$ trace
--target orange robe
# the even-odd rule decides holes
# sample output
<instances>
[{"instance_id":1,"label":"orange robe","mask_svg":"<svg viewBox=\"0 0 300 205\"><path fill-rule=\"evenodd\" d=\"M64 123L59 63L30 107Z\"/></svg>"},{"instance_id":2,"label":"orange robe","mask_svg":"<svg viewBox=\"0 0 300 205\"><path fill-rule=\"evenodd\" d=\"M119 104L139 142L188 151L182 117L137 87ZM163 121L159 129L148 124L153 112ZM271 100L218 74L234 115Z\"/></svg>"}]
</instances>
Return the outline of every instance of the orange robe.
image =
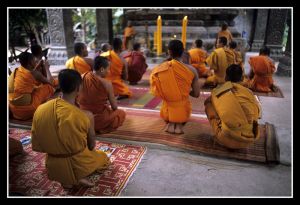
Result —
<instances>
[{"instance_id":1,"label":"orange robe","mask_svg":"<svg viewBox=\"0 0 300 205\"><path fill-rule=\"evenodd\" d=\"M110 66L106 79L111 81L113 86L115 96L116 95L123 95L132 96L132 92L129 90L128 86L124 84L122 79L121 77L124 64L123 62L118 55L113 51L110 51L102 53L100 55L108 58L110 62Z\"/></svg>"},{"instance_id":2,"label":"orange robe","mask_svg":"<svg viewBox=\"0 0 300 205\"><path fill-rule=\"evenodd\" d=\"M252 92L247 88L241 85L236 83L226 82L221 86L217 88L213 89L211 96L205 102L205 111L215 134L214 139L220 144L233 149L246 148L259 138L259 134L258 121L261 115L261 108L258 102Z\"/></svg>"},{"instance_id":3,"label":"orange robe","mask_svg":"<svg viewBox=\"0 0 300 205\"><path fill-rule=\"evenodd\" d=\"M214 74L213 75L208 77L205 83L208 84L216 85L220 83L224 83L225 82L226 70L227 69L229 65L227 59L228 59L224 48L217 48L219 49L215 49L206 60L207 63L210 67L210 69L214 70Z\"/></svg>"},{"instance_id":4,"label":"orange robe","mask_svg":"<svg viewBox=\"0 0 300 205\"><path fill-rule=\"evenodd\" d=\"M49 99L54 93L54 89L51 85L47 84L43 84L35 80L33 76L30 71L21 66L12 73L9 78L9 107L12 113L14 118L22 120L26 120L32 118L34 113L38 106Z\"/></svg>"},{"instance_id":5,"label":"orange robe","mask_svg":"<svg viewBox=\"0 0 300 205\"><path fill-rule=\"evenodd\" d=\"M86 114L77 107L67 102L60 98L56 98L45 103L38 108L34 115L31 132L32 132L32 148L34 151L47 153L45 163L49 180L57 181L63 184L73 185L77 184L79 180L89 175L95 171L107 168L110 162L106 154L102 151L90 150L87 145L87 134L89 131L90 125L90 121Z\"/></svg>"},{"instance_id":6,"label":"orange robe","mask_svg":"<svg viewBox=\"0 0 300 205\"><path fill-rule=\"evenodd\" d=\"M250 65L254 73L254 77L248 81L248 87L254 91L263 92L272 92L271 88L273 84L273 80L272 75L275 71L275 66L271 59L270 58L266 56L260 55L261 56L250 57L249 62Z\"/></svg>"},{"instance_id":7,"label":"orange robe","mask_svg":"<svg viewBox=\"0 0 300 205\"><path fill-rule=\"evenodd\" d=\"M163 63L154 68L150 76L151 92L154 95L162 98L163 102L160 112L160 116L167 122L182 123L187 122L190 116L191 112L191 104L189 99L189 95L191 88L192 81L194 77L194 73L184 64L180 62L173 59L173 60Z\"/></svg>"},{"instance_id":8,"label":"orange robe","mask_svg":"<svg viewBox=\"0 0 300 205\"><path fill-rule=\"evenodd\" d=\"M191 65L197 69L199 77L201 77L206 73L208 72L208 68L206 67L205 62L206 58L208 57L206 51L203 50L199 48L194 48L190 50L189 51L191 61Z\"/></svg>"},{"instance_id":9,"label":"orange robe","mask_svg":"<svg viewBox=\"0 0 300 205\"><path fill-rule=\"evenodd\" d=\"M144 73L145 73L148 66L146 63L146 60L142 52L137 51L133 51L123 56L124 58L128 63L128 81L131 83L136 83L141 80Z\"/></svg>"},{"instance_id":10,"label":"orange robe","mask_svg":"<svg viewBox=\"0 0 300 205\"><path fill-rule=\"evenodd\" d=\"M125 49L132 49L131 47L133 46L131 45L127 45L130 43L132 44L132 36L136 34L135 30L132 26L130 27L126 27L124 30L123 48Z\"/></svg>"},{"instance_id":11,"label":"orange robe","mask_svg":"<svg viewBox=\"0 0 300 205\"><path fill-rule=\"evenodd\" d=\"M123 124L126 115L124 111L119 109L113 111L107 103L108 101L108 93L100 80L98 76L96 76L93 72L89 72L82 75L83 81L83 88L78 98L78 102L81 109L91 111L94 115L95 126L95 130L99 132L104 133L110 132L116 129Z\"/></svg>"},{"instance_id":12,"label":"orange robe","mask_svg":"<svg viewBox=\"0 0 300 205\"><path fill-rule=\"evenodd\" d=\"M233 39L231 32L227 29L224 31L222 30L218 32L217 38L224 37L228 38L227 39L227 44L229 44Z\"/></svg>"},{"instance_id":13,"label":"orange robe","mask_svg":"<svg viewBox=\"0 0 300 205\"><path fill-rule=\"evenodd\" d=\"M66 68L73 69L77 70L80 74L82 74L89 71L92 71L92 69L89 64L85 61L85 59L79 56L75 56L71 58L66 62L66 65L65 63Z\"/></svg>"}]
</instances>

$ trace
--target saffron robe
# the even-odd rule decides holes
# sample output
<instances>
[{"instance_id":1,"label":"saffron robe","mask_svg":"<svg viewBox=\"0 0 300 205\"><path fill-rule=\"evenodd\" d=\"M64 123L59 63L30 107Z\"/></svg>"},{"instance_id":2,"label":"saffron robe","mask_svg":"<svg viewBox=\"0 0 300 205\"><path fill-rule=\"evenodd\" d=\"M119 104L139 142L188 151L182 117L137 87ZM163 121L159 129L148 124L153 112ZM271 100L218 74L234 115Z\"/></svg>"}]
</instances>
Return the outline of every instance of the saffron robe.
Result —
<instances>
[{"instance_id":1,"label":"saffron robe","mask_svg":"<svg viewBox=\"0 0 300 205\"><path fill-rule=\"evenodd\" d=\"M79 56L75 56L71 58L66 62L66 65L65 63L66 68L77 70L80 74L82 74L89 71L92 71L92 69L90 65L85 61L85 59Z\"/></svg>"},{"instance_id":2,"label":"saffron robe","mask_svg":"<svg viewBox=\"0 0 300 205\"><path fill-rule=\"evenodd\" d=\"M205 61L207 57L208 57L206 51L203 50L199 48L194 48L188 51L190 55L191 63L191 64L198 72L199 77L202 77L208 70L207 66L206 68Z\"/></svg>"},{"instance_id":3,"label":"saffron robe","mask_svg":"<svg viewBox=\"0 0 300 205\"><path fill-rule=\"evenodd\" d=\"M141 80L144 73L145 73L148 66L146 63L146 60L142 52L137 51L133 51L128 53L123 56L124 58L128 63L128 81L131 83L136 83Z\"/></svg>"},{"instance_id":4,"label":"saffron robe","mask_svg":"<svg viewBox=\"0 0 300 205\"><path fill-rule=\"evenodd\" d=\"M123 62L118 55L118 54L113 51L109 51L101 54L101 56L107 57L109 59L110 63L109 71L108 72L107 76L104 78L111 81L113 86L115 96L116 95L123 95L132 96L132 92L131 92L126 84L125 85L121 77L124 64Z\"/></svg>"},{"instance_id":5,"label":"saffron robe","mask_svg":"<svg viewBox=\"0 0 300 205\"><path fill-rule=\"evenodd\" d=\"M108 101L108 93L98 76L97 76L92 72L88 72L84 74L83 73L82 78L83 78L82 89L78 97L78 102L81 109L91 111L94 115L95 129L97 132L104 133L110 132L116 129L123 124L126 115L124 111L119 109L113 111L107 103Z\"/></svg>"},{"instance_id":6,"label":"saffron robe","mask_svg":"<svg viewBox=\"0 0 300 205\"><path fill-rule=\"evenodd\" d=\"M63 184L73 185L77 184L79 180L89 175L95 171L106 168L109 164L109 159L105 153L100 151L89 150L87 144L87 136L90 126L90 121L86 114L77 107L67 102L60 98L56 98L40 106L34 114L31 132L32 132L32 148L34 151L47 153L46 162L45 161L49 179L57 181Z\"/></svg>"},{"instance_id":7,"label":"saffron robe","mask_svg":"<svg viewBox=\"0 0 300 205\"><path fill-rule=\"evenodd\" d=\"M259 134L258 121L261 115L261 109L259 104L252 92L247 88L241 85L236 83L227 82L217 88L213 89L211 96L205 102L205 111L215 134L214 139L220 144L233 149L246 148L259 138Z\"/></svg>"},{"instance_id":8,"label":"saffron robe","mask_svg":"<svg viewBox=\"0 0 300 205\"><path fill-rule=\"evenodd\" d=\"M213 75L208 77L206 81L206 84L214 84L214 85L225 82L226 70L229 65L228 61L227 60L227 56L224 48L217 48L219 49L215 49L206 60L206 61L210 67L210 69L214 70L214 74Z\"/></svg>"},{"instance_id":9,"label":"saffron robe","mask_svg":"<svg viewBox=\"0 0 300 205\"><path fill-rule=\"evenodd\" d=\"M221 37L226 37L227 39L227 44L229 44L233 39L231 32L227 29L224 31L222 30L218 32L217 38L219 39Z\"/></svg>"},{"instance_id":10,"label":"saffron robe","mask_svg":"<svg viewBox=\"0 0 300 205\"><path fill-rule=\"evenodd\" d=\"M190 116L191 112L191 104L189 98L189 94L191 90L191 85L194 77L194 73L184 64L178 61L173 59L173 60L165 62L161 64L154 68L151 74L150 79L150 83L151 93L156 96L162 98L163 102L160 112L160 116L167 122L182 123L187 122Z\"/></svg>"},{"instance_id":11,"label":"saffron robe","mask_svg":"<svg viewBox=\"0 0 300 205\"><path fill-rule=\"evenodd\" d=\"M275 71L275 66L271 59L270 58L266 56L260 55L261 56L250 57L249 62L250 65L254 73L254 77L253 78L249 80L248 85L249 88L254 91L263 92L272 92L271 88L274 82L273 81L272 75Z\"/></svg>"},{"instance_id":12,"label":"saffron robe","mask_svg":"<svg viewBox=\"0 0 300 205\"><path fill-rule=\"evenodd\" d=\"M129 49L131 50L133 46L133 37L136 33L134 28L132 26L130 27L127 26L124 30L123 46L124 49Z\"/></svg>"},{"instance_id":13,"label":"saffron robe","mask_svg":"<svg viewBox=\"0 0 300 205\"><path fill-rule=\"evenodd\" d=\"M32 118L34 113L38 106L48 100L54 93L54 88L49 84L43 84L37 81L33 76L30 71L21 66L13 71L9 78L9 108L12 113L14 118L21 120L26 120Z\"/></svg>"}]
</instances>

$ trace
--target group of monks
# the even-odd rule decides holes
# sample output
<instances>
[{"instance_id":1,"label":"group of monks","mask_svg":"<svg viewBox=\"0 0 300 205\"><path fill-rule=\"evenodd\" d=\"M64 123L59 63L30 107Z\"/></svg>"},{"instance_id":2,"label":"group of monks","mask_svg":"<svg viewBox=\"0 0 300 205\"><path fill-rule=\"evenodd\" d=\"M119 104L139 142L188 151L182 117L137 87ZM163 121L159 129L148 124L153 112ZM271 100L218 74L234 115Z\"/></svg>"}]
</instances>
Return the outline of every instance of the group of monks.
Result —
<instances>
[{"instance_id":1,"label":"group of monks","mask_svg":"<svg viewBox=\"0 0 300 205\"><path fill-rule=\"evenodd\" d=\"M53 78L49 70L49 63L33 53L24 52L19 57L21 66L14 71L9 78L9 108L14 119L25 120L32 118L32 150L47 153L46 164L49 179L58 181L66 188L81 185L90 187L94 185L86 177L95 171L100 171L108 167L110 161L104 152L95 149L95 139L96 133L105 133L113 131L123 124L127 113L117 108L117 99L131 97L132 93L124 81L128 79L129 70L128 65L140 64L135 61L133 55L142 58L139 45L135 44L134 49L122 57L122 39L115 38L111 49L107 44L103 45L102 51L93 59L88 58L87 46L83 43L76 43L74 47L75 56L66 62L66 69L59 72L58 81ZM214 139L219 143L229 148L235 149L247 147L259 137L258 120L261 114L261 108L254 95L246 86L262 89L273 82L267 79L274 70L266 49L261 50L260 56L251 58L249 62L252 67L253 75L249 82L243 81L244 73L241 58L237 57L236 53L227 48L227 38L221 36L218 41L218 48L209 55L201 49L202 41L196 40L195 47L188 52L190 56L190 63L183 62L182 57L184 50L182 42L178 40L169 41L168 50L171 59L155 67L150 75L150 87L152 94L161 98L163 102L160 112L160 117L166 122L165 131L174 134L182 134L184 125L188 122L192 110L189 95L198 99L200 92L199 77L207 77L206 83L217 86L205 102L205 111L215 134ZM130 79L132 84L137 84L147 67L145 60L136 60L142 62L142 70L138 77ZM57 88L62 92L61 96L50 100ZM235 45L230 44L233 50ZM10 141L11 145L17 145Z\"/></svg>"}]
</instances>

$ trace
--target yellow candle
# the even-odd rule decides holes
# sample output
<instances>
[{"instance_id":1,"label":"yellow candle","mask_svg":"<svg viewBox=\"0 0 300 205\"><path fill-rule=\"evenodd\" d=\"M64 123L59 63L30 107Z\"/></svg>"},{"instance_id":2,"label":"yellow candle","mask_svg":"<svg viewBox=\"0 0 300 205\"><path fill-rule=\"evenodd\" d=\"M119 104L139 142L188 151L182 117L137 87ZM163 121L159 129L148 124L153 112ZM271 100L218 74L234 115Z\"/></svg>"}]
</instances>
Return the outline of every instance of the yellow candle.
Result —
<instances>
[{"instance_id":1,"label":"yellow candle","mask_svg":"<svg viewBox=\"0 0 300 205\"><path fill-rule=\"evenodd\" d=\"M186 46L186 36L187 26L187 22L188 20L186 15L183 19L182 24L182 42L185 50Z\"/></svg>"},{"instance_id":2,"label":"yellow candle","mask_svg":"<svg viewBox=\"0 0 300 205\"><path fill-rule=\"evenodd\" d=\"M157 54L158 56L161 55L162 51L162 21L161 16L158 16L157 23Z\"/></svg>"},{"instance_id":3,"label":"yellow candle","mask_svg":"<svg viewBox=\"0 0 300 205\"><path fill-rule=\"evenodd\" d=\"M154 31L154 38L153 47L154 45L153 49L157 51L157 31Z\"/></svg>"}]
</instances>

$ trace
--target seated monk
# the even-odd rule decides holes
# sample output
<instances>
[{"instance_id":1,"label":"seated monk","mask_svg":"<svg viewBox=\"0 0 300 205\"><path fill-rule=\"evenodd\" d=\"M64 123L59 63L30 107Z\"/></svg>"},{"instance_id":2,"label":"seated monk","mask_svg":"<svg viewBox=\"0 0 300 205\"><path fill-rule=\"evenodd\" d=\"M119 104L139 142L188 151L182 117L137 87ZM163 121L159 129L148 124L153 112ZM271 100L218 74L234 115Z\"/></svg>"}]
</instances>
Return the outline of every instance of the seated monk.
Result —
<instances>
[{"instance_id":1,"label":"seated monk","mask_svg":"<svg viewBox=\"0 0 300 205\"><path fill-rule=\"evenodd\" d=\"M83 83L82 89L78 97L78 102L81 109L89 111L93 113L94 117L95 125L95 129L97 132L104 133L110 132L116 129L121 126L125 119L126 113L122 110L118 109L116 100L114 96L112 84L109 80L104 79L107 74L109 66L109 61L105 57L99 56L95 58L94 63L93 72L88 72L82 75ZM106 102L109 101L111 106L109 107Z\"/></svg>"},{"instance_id":2,"label":"seated monk","mask_svg":"<svg viewBox=\"0 0 300 205\"><path fill-rule=\"evenodd\" d=\"M229 50L230 50L234 53L235 57L235 64L239 65L242 69L243 71L243 75L242 79L244 79L241 81L244 81L247 77L245 73L244 65L242 56L241 52L240 52L236 50L237 46L237 43L234 41L233 41L229 43Z\"/></svg>"},{"instance_id":3,"label":"seated monk","mask_svg":"<svg viewBox=\"0 0 300 205\"><path fill-rule=\"evenodd\" d=\"M128 80L130 83L130 85L137 85L137 81L138 83L142 78L143 74L145 73L148 66L146 63L146 60L143 54L140 50L141 46L139 43L135 43L133 46L133 51L129 52L122 57L128 62Z\"/></svg>"},{"instance_id":4,"label":"seated monk","mask_svg":"<svg viewBox=\"0 0 300 205\"><path fill-rule=\"evenodd\" d=\"M128 76L127 66L127 62L120 56L120 54L122 50L122 43L121 39L117 38L116 37L113 41L113 50L102 53L101 56L108 58L110 62L110 66L106 79L111 81L113 86L114 92L114 94L119 96L118 99L127 98L132 96L132 92L131 92L126 84L124 84L123 80L127 80Z\"/></svg>"},{"instance_id":5,"label":"seated monk","mask_svg":"<svg viewBox=\"0 0 300 205\"><path fill-rule=\"evenodd\" d=\"M203 44L202 40L198 39L193 43L193 48L188 51L190 55L191 59L191 64L198 72L199 78L202 77L208 77L210 74L209 69L206 67L205 62L205 61L208 56L206 51L202 49L202 44Z\"/></svg>"},{"instance_id":6,"label":"seated monk","mask_svg":"<svg viewBox=\"0 0 300 205\"><path fill-rule=\"evenodd\" d=\"M89 58L87 58L88 54L87 47L84 43L78 42L74 44L74 52L76 55L68 60L65 65L67 67L65 68L73 69L77 70L80 74L82 74L86 72L92 71L93 64L93 60Z\"/></svg>"},{"instance_id":7,"label":"seated monk","mask_svg":"<svg viewBox=\"0 0 300 205\"><path fill-rule=\"evenodd\" d=\"M45 69L48 77L44 77L42 73L36 69L39 65L37 65L33 55L30 53L25 52L20 54L19 58L21 66L15 69L12 73L9 78L9 108L12 114L15 119L24 120L31 119L34 113L38 106L46 101L53 95L55 90L53 86L54 79L51 74L49 69L49 65L48 61L45 61Z\"/></svg>"},{"instance_id":8,"label":"seated monk","mask_svg":"<svg viewBox=\"0 0 300 205\"><path fill-rule=\"evenodd\" d=\"M31 53L34 55L36 62L39 66L35 68L43 74L43 76L47 77L47 73L45 67L45 60L47 60L47 57L43 56L46 54L44 54L41 46L37 44L31 46ZM58 80L56 79L54 79L53 84L56 88L58 85Z\"/></svg>"},{"instance_id":9,"label":"seated monk","mask_svg":"<svg viewBox=\"0 0 300 205\"><path fill-rule=\"evenodd\" d=\"M250 78L246 85L246 87L247 87L254 91L261 92L269 92L276 91L276 88L273 81L272 75L275 71L275 67L274 63L269 57L270 53L270 49L266 47L263 47L260 51L259 56L251 57L250 56L249 62L251 69L249 78Z\"/></svg>"},{"instance_id":10,"label":"seated monk","mask_svg":"<svg viewBox=\"0 0 300 205\"><path fill-rule=\"evenodd\" d=\"M200 90L200 86L198 82L198 74L195 68L189 65L182 63L181 58L184 49L181 41L177 40L171 40L168 46L168 51L173 60L164 62L154 68L151 74L150 78L151 90L152 94L161 98L163 102L160 112L160 116L165 120L167 124L165 130L170 133L174 133L179 134L183 133L183 126L188 120L190 116L191 112L191 104L189 98L189 94L193 97L199 97Z\"/></svg>"},{"instance_id":11,"label":"seated monk","mask_svg":"<svg viewBox=\"0 0 300 205\"><path fill-rule=\"evenodd\" d=\"M227 67L232 64L235 63L234 58L234 53L230 51L225 46L227 45L227 41L226 37L220 37L218 41L217 47L209 56L206 60L207 64L209 65L211 70L213 70L213 75L208 77L205 82L205 86L214 87L225 82L225 75Z\"/></svg>"},{"instance_id":12,"label":"seated monk","mask_svg":"<svg viewBox=\"0 0 300 205\"><path fill-rule=\"evenodd\" d=\"M205 111L212 127L214 134L214 140L220 144L228 148L235 149L246 148L259 138L258 120L261 114L261 109L259 104L252 92L247 88L241 85L240 84L242 76L242 70L240 66L232 64L226 71L226 80L227 82L212 90L211 96L207 98L204 104L205 106Z\"/></svg>"},{"instance_id":13,"label":"seated monk","mask_svg":"<svg viewBox=\"0 0 300 205\"><path fill-rule=\"evenodd\" d=\"M95 142L94 119L92 113L80 110L75 104L75 99L80 91L82 79L80 75L76 70L64 69L58 74L59 85L63 93L61 98L52 99L39 107L34 114L31 132L32 132L32 150L47 154L45 163L49 179L60 182L64 188L71 188L75 185L80 185L91 187L95 185L88 180L87 176L98 170L102 170L108 167L110 163L109 159L105 153L95 149Z\"/></svg>"}]
</instances>

